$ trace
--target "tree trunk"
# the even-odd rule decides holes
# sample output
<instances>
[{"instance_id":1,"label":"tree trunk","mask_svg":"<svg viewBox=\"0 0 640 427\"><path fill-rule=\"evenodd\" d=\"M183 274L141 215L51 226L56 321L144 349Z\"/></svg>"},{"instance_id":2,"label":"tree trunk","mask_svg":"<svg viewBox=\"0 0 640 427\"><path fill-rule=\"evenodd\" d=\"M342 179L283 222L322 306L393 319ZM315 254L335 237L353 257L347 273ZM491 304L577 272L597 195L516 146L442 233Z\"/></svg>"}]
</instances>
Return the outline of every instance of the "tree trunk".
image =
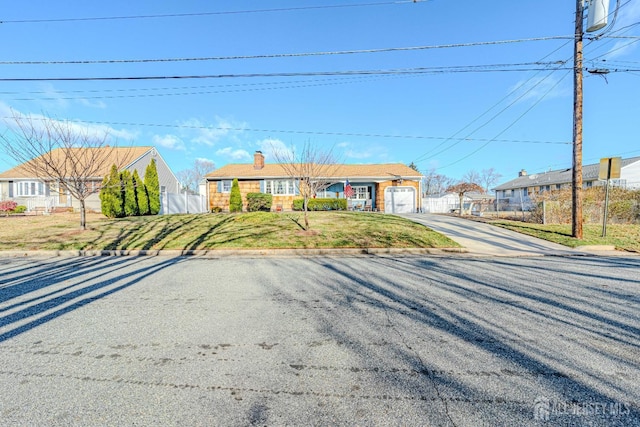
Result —
<instances>
[{"instance_id":1,"label":"tree trunk","mask_svg":"<svg viewBox=\"0 0 640 427\"><path fill-rule=\"evenodd\" d=\"M308 210L308 199L306 196L304 199L304 214L305 230L309 230Z\"/></svg>"},{"instance_id":2,"label":"tree trunk","mask_svg":"<svg viewBox=\"0 0 640 427\"><path fill-rule=\"evenodd\" d=\"M83 199L80 200L80 204L81 228L82 230L86 230L86 213L85 200Z\"/></svg>"}]
</instances>

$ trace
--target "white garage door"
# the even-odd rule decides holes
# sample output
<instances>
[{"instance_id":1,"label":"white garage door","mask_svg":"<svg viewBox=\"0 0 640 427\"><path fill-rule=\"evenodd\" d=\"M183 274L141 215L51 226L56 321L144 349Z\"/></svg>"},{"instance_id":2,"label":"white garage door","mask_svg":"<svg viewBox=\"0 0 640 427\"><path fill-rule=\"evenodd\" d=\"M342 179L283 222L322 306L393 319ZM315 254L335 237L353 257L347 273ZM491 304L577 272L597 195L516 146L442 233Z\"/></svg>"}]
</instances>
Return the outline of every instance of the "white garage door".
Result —
<instances>
[{"instance_id":1,"label":"white garage door","mask_svg":"<svg viewBox=\"0 0 640 427\"><path fill-rule=\"evenodd\" d=\"M415 193L415 188L411 187L387 187L385 190L384 203L385 209L385 213L413 213L416 211L415 200L416 200Z\"/></svg>"}]
</instances>

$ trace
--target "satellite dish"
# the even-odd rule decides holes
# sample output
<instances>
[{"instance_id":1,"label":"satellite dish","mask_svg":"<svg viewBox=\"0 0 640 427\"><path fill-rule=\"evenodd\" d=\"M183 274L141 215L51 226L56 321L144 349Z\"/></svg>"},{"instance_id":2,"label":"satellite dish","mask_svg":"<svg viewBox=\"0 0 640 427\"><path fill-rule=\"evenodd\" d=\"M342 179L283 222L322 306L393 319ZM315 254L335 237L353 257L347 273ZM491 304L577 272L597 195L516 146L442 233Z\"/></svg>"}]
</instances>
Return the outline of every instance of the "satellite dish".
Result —
<instances>
[{"instance_id":1,"label":"satellite dish","mask_svg":"<svg viewBox=\"0 0 640 427\"><path fill-rule=\"evenodd\" d=\"M607 25L609 5L609 0L588 0L587 32L594 32L599 30L603 28Z\"/></svg>"}]
</instances>

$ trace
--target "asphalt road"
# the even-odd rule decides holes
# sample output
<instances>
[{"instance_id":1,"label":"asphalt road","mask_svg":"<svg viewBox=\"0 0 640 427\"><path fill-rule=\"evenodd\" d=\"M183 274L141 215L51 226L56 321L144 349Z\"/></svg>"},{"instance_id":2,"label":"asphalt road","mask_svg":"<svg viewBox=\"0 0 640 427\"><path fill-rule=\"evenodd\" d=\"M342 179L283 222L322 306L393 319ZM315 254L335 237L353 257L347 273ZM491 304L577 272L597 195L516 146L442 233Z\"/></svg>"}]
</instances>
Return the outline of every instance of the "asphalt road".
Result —
<instances>
[{"instance_id":1,"label":"asphalt road","mask_svg":"<svg viewBox=\"0 0 640 427\"><path fill-rule=\"evenodd\" d=\"M176 425L375 425L468 426L599 425L640 426L640 258L563 257L510 258L368 257L261 258L217 259L166 257L0 258L0 424L9 426Z\"/></svg>"}]
</instances>

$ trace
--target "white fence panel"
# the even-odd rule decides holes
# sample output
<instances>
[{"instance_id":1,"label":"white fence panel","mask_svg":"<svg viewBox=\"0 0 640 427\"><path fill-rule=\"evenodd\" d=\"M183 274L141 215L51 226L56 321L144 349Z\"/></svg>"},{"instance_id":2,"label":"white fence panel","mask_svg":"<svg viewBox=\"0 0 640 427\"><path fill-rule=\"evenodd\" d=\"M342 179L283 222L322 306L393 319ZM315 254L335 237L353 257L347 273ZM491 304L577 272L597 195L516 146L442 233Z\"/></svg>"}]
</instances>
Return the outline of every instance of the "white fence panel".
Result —
<instances>
[{"instance_id":1,"label":"white fence panel","mask_svg":"<svg viewBox=\"0 0 640 427\"><path fill-rule=\"evenodd\" d=\"M201 195L194 195L170 193L161 193L161 209L160 214L199 213L204 213L208 212L206 204L206 197Z\"/></svg>"}]
</instances>

